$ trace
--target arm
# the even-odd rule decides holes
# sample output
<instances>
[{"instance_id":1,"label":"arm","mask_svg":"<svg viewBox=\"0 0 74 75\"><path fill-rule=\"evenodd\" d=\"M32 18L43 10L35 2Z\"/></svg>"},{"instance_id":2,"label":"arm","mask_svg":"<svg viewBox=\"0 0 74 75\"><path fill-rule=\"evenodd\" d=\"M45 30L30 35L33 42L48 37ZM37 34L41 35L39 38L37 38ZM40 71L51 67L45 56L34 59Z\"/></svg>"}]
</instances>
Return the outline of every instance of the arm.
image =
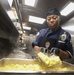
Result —
<instances>
[{"instance_id":1,"label":"arm","mask_svg":"<svg viewBox=\"0 0 74 75\"><path fill-rule=\"evenodd\" d=\"M68 59L70 57L68 53L69 52L64 51L60 49L60 53L57 55L62 59Z\"/></svg>"},{"instance_id":2,"label":"arm","mask_svg":"<svg viewBox=\"0 0 74 75\"><path fill-rule=\"evenodd\" d=\"M71 56L68 54L69 53L58 48L53 47L52 49L51 47L51 52L52 52L56 55L57 55L62 59L67 59Z\"/></svg>"},{"instance_id":3,"label":"arm","mask_svg":"<svg viewBox=\"0 0 74 75\"><path fill-rule=\"evenodd\" d=\"M39 43L41 39L41 34L42 36L41 32L43 31L40 31L38 36L37 36L35 41L32 43L32 47L34 48L35 52L38 52L36 53L40 52L41 48L40 46L39 48Z\"/></svg>"},{"instance_id":4,"label":"arm","mask_svg":"<svg viewBox=\"0 0 74 75\"><path fill-rule=\"evenodd\" d=\"M64 50L60 50L59 56L63 59L68 59L72 57L73 55L73 49L71 41L71 35L67 32L66 31L66 36L67 36L65 41Z\"/></svg>"},{"instance_id":5,"label":"arm","mask_svg":"<svg viewBox=\"0 0 74 75\"><path fill-rule=\"evenodd\" d=\"M65 42L66 42L65 49L69 56L70 59L73 55L73 48L71 40L71 36L68 32L67 38Z\"/></svg>"},{"instance_id":6,"label":"arm","mask_svg":"<svg viewBox=\"0 0 74 75\"><path fill-rule=\"evenodd\" d=\"M40 46L41 41L45 33L45 29L41 29L43 30L40 30L39 34L36 38L36 40L32 43L32 47L36 50L40 50L41 47Z\"/></svg>"},{"instance_id":7,"label":"arm","mask_svg":"<svg viewBox=\"0 0 74 75\"><path fill-rule=\"evenodd\" d=\"M72 57L73 55L73 49L71 41L71 37L69 33L65 34L67 35L66 40L63 42L65 42L64 47L63 49L56 48L52 48L51 51L55 53L57 55L62 59L68 59Z\"/></svg>"},{"instance_id":8,"label":"arm","mask_svg":"<svg viewBox=\"0 0 74 75\"><path fill-rule=\"evenodd\" d=\"M40 52L40 51L42 47L36 46L34 46L34 50L38 52Z\"/></svg>"}]
</instances>

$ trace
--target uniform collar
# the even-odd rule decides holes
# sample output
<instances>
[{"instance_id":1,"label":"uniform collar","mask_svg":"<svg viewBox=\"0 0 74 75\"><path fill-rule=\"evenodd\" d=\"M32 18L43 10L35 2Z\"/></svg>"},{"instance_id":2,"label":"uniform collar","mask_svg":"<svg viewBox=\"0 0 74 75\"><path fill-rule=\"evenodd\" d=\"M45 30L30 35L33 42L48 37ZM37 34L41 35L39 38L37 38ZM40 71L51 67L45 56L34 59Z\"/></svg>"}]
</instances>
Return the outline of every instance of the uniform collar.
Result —
<instances>
[{"instance_id":1,"label":"uniform collar","mask_svg":"<svg viewBox=\"0 0 74 75\"><path fill-rule=\"evenodd\" d=\"M51 31L50 28L48 28L51 33L58 31L61 29L60 25L55 31Z\"/></svg>"},{"instance_id":2,"label":"uniform collar","mask_svg":"<svg viewBox=\"0 0 74 75\"><path fill-rule=\"evenodd\" d=\"M49 35L52 35L60 32L61 28L59 25L58 29L52 32L51 32L49 28L48 29L47 37Z\"/></svg>"}]
</instances>

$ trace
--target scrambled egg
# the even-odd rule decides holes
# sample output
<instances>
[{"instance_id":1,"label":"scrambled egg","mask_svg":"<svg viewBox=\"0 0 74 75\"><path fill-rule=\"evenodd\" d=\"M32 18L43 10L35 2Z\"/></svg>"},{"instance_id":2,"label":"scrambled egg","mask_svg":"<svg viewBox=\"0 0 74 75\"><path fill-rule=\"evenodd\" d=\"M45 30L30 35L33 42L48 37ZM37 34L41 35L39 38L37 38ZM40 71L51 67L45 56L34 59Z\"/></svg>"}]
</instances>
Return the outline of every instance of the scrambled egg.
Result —
<instances>
[{"instance_id":1,"label":"scrambled egg","mask_svg":"<svg viewBox=\"0 0 74 75\"><path fill-rule=\"evenodd\" d=\"M8 65L7 65L0 67L0 70L29 70L36 71L40 71L41 70L41 66L37 64L27 64L29 65L25 64L10 64Z\"/></svg>"},{"instance_id":2,"label":"scrambled egg","mask_svg":"<svg viewBox=\"0 0 74 75\"><path fill-rule=\"evenodd\" d=\"M19 64L11 64L7 65L0 67L0 70L20 70L24 71L22 70L29 71L45 71L43 70L48 71L55 71L53 70L62 71L69 71L71 69L66 67L62 68L60 67L56 68L58 67L52 68L44 68L42 67L38 64L32 64L26 65L28 64L21 64L23 65Z\"/></svg>"},{"instance_id":3,"label":"scrambled egg","mask_svg":"<svg viewBox=\"0 0 74 75\"><path fill-rule=\"evenodd\" d=\"M49 57L43 53L41 52L39 52L38 55L39 61L44 63L47 67L52 67L58 65L56 64L61 65L62 63L62 62L58 56L53 55Z\"/></svg>"}]
</instances>

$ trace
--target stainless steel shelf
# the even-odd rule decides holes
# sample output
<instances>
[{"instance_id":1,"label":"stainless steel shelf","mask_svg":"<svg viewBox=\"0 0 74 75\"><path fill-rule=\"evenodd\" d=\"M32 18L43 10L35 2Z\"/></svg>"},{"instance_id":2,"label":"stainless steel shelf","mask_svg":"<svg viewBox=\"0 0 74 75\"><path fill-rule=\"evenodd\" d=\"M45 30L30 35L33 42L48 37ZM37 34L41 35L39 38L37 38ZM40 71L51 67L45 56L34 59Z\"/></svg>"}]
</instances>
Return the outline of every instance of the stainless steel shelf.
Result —
<instances>
[{"instance_id":1,"label":"stainless steel shelf","mask_svg":"<svg viewBox=\"0 0 74 75\"><path fill-rule=\"evenodd\" d=\"M9 5L7 0L0 0L0 37L8 39L12 41L13 42L15 42L16 39L18 38L19 34L18 30L16 28L13 23L13 19L10 19L10 18L7 13L7 11L11 10L10 6ZM13 41L13 40L14 40L15 41Z\"/></svg>"}]
</instances>

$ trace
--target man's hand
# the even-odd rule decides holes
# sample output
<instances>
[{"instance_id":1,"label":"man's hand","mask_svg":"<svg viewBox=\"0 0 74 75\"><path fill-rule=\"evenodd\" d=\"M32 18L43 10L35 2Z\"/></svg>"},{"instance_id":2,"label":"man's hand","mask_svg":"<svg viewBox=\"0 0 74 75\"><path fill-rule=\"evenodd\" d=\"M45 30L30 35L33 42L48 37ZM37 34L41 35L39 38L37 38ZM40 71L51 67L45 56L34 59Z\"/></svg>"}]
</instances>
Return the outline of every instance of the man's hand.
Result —
<instances>
[{"instance_id":1,"label":"man's hand","mask_svg":"<svg viewBox=\"0 0 74 75\"><path fill-rule=\"evenodd\" d=\"M51 48L50 52L56 54L54 55L59 55L60 51L60 49L58 48L52 47L54 48Z\"/></svg>"}]
</instances>

